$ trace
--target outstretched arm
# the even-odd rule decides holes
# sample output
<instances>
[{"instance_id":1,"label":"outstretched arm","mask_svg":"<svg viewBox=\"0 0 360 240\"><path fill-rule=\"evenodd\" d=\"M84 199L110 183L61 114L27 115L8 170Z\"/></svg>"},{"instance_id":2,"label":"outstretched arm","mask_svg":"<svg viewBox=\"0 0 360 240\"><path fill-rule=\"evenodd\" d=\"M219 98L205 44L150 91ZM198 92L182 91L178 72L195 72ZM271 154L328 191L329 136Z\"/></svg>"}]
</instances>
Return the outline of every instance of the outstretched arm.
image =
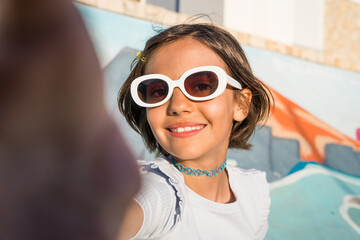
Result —
<instances>
[{"instance_id":1,"label":"outstretched arm","mask_svg":"<svg viewBox=\"0 0 360 240\"><path fill-rule=\"evenodd\" d=\"M112 119L108 115L104 107L102 73L92 45L80 16L70 0L3 0L0 4L0 165L0 239L69 239L115 239L126 207L139 187L139 179L136 165L131 154Z\"/></svg>"},{"instance_id":2,"label":"outstretched arm","mask_svg":"<svg viewBox=\"0 0 360 240\"><path fill-rule=\"evenodd\" d=\"M144 219L144 214L143 210L139 204L134 200L132 200L125 212L124 217L117 240L127 240L133 237L138 233L142 226Z\"/></svg>"}]
</instances>

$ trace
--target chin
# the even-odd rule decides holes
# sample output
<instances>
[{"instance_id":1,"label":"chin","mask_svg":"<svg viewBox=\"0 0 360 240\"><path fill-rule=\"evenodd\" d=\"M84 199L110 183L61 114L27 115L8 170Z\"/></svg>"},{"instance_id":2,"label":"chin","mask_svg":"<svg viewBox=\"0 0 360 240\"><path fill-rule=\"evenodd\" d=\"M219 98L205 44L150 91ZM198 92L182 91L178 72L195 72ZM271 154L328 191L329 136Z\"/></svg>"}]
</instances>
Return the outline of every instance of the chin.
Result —
<instances>
[{"instance_id":1,"label":"chin","mask_svg":"<svg viewBox=\"0 0 360 240\"><path fill-rule=\"evenodd\" d=\"M199 151L194 149L193 151L185 149L186 150L178 151L172 151L171 153L169 152L174 158L182 160L190 160L195 159L200 157Z\"/></svg>"}]
</instances>

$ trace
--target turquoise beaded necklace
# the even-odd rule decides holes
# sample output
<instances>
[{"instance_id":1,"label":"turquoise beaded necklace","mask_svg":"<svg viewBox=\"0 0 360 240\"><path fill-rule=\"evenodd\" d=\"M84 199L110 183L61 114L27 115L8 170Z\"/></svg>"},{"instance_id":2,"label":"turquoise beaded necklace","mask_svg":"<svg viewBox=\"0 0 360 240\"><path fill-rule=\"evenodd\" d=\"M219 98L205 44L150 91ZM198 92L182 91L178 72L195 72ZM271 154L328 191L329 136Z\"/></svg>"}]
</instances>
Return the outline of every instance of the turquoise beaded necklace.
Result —
<instances>
[{"instance_id":1,"label":"turquoise beaded necklace","mask_svg":"<svg viewBox=\"0 0 360 240\"><path fill-rule=\"evenodd\" d=\"M198 176L205 175L209 177L212 177L220 173L225 169L227 161L227 158L224 163L223 163L218 167L214 169L210 170L208 170L194 169L183 166L182 164L178 163L174 160L172 156L170 156L170 158L173 164L179 171L184 173L188 175L194 176Z\"/></svg>"}]
</instances>

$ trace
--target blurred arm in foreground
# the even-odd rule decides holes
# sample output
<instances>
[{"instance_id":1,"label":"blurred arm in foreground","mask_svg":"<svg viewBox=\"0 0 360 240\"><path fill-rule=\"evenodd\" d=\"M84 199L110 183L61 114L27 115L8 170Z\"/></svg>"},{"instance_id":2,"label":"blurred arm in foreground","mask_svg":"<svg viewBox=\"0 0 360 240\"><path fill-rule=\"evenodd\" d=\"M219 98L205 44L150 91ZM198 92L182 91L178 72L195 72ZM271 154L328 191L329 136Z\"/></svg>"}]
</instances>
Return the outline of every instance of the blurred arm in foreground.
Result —
<instances>
[{"instance_id":1,"label":"blurred arm in foreground","mask_svg":"<svg viewBox=\"0 0 360 240\"><path fill-rule=\"evenodd\" d=\"M0 2L0 194L0 239L14 240L33 239L70 240L115 239L125 208L139 187L139 178L135 161L113 121L106 112L104 105L102 75L99 64L82 20L72 2L68 0L5 0Z\"/></svg>"}]
</instances>

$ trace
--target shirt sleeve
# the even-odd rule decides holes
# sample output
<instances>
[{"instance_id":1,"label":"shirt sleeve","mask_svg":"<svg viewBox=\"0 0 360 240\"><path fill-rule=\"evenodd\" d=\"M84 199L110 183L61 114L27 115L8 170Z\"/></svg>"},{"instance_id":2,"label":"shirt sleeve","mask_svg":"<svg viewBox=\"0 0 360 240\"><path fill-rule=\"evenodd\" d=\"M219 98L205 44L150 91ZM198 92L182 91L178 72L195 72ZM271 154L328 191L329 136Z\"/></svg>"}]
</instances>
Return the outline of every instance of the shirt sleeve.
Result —
<instances>
[{"instance_id":1,"label":"shirt sleeve","mask_svg":"<svg viewBox=\"0 0 360 240\"><path fill-rule=\"evenodd\" d=\"M142 175L142 186L139 192L135 197L135 201L140 205L143 211L144 215L143 223L139 231L132 239L158 238L170 231L176 222L176 198L174 189L165 176L149 172Z\"/></svg>"}]
</instances>

